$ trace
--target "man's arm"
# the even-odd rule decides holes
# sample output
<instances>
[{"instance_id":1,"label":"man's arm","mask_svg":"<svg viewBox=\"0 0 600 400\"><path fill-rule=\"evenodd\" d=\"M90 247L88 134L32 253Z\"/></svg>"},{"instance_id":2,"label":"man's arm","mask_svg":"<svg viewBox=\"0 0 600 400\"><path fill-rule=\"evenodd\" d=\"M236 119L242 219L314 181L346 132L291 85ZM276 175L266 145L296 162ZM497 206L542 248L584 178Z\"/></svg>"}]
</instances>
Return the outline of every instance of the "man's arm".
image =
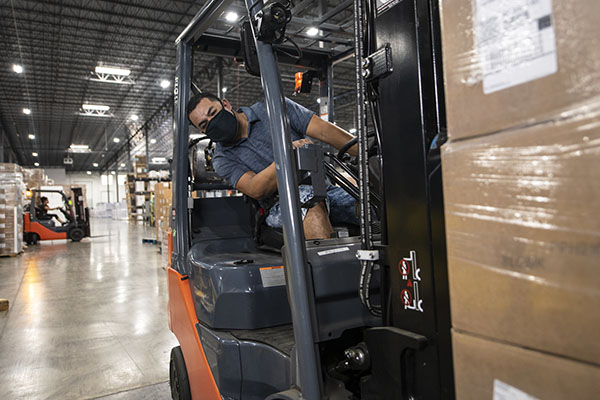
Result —
<instances>
[{"instance_id":1,"label":"man's arm","mask_svg":"<svg viewBox=\"0 0 600 400\"><path fill-rule=\"evenodd\" d=\"M273 161L269 166L258 173L254 173L253 171L248 171L241 176L235 188L248 196L257 200L261 200L273 194L277 189L277 184L275 163ZM305 144L313 143L307 139L301 139L293 142L292 144L295 149Z\"/></svg>"},{"instance_id":2,"label":"man's arm","mask_svg":"<svg viewBox=\"0 0 600 400\"><path fill-rule=\"evenodd\" d=\"M313 115L306 130L306 134L311 137L331 145L337 149L340 149L345 144L354 138L351 134L335 125L328 122L315 115ZM358 146L354 144L347 152L352 155L357 155Z\"/></svg>"},{"instance_id":3,"label":"man's arm","mask_svg":"<svg viewBox=\"0 0 600 400\"><path fill-rule=\"evenodd\" d=\"M275 163L273 161L269 166L258 173L254 173L253 171L248 171L241 176L237 183L236 188L238 190L250 197L259 200L263 199L274 193L277 188L276 173Z\"/></svg>"}]
</instances>

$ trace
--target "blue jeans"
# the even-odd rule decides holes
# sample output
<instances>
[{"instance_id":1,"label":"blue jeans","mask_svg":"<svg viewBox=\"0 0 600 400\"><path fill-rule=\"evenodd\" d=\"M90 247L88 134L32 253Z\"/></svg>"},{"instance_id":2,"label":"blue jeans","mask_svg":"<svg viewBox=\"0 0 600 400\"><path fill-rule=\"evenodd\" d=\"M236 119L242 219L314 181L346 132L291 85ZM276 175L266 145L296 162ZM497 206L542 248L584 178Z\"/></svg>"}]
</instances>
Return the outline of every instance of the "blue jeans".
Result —
<instances>
[{"instance_id":1,"label":"blue jeans","mask_svg":"<svg viewBox=\"0 0 600 400\"><path fill-rule=\"evenodd\" d=\"M330 185L327 189L325 202L332 225L347 224L359 225L359 221L355 214L355 199L340 187ZM280 203L278 202L272 206L266 219L266 224L271 227L278 228L282 228L281 210ZM311 185L300 185L299 190L300 204L310 199L313 194L313 189ZM304 221L308 209L302 207L302 218Z\"/></svg>"}]
</instances>

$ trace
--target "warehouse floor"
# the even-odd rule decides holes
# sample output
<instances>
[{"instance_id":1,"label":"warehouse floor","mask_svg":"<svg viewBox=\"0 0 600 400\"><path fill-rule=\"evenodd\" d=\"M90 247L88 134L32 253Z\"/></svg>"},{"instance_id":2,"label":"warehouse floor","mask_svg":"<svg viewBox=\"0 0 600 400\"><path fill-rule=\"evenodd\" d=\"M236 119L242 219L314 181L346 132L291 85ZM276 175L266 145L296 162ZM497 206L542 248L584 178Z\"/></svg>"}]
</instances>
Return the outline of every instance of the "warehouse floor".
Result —
<instances>
[{"instance_id":1,"label":"warehouse floor","mask_svg":"<svg viewBox=\"0 0 600 400\"><path fill-rule=\"evenodd\" d=\"M155 229L124 221L91 220L93 238L88 238L79 243L56 241L28 247L19 257L0 258L0 298L10 299L10 311L0 311L0 399L127 399L131 398L158 399L171 398L167 383L170 349L178 343L168 328L166 274L156 245L142 244L142 237L155 238Z\"/></svg>"}]
</instances>

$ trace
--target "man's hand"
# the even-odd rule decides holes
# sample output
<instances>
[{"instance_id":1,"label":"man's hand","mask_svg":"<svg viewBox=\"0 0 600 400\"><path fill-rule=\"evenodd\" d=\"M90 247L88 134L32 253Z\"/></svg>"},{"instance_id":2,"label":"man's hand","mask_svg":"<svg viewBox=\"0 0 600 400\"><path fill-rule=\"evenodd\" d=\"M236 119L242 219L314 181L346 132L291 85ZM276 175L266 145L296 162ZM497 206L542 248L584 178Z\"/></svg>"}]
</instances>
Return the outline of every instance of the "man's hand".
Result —
<instances>
[{"instance_id":1,"label":"man's hand","mask_svg":"<svg viewBox=\"0 0 600 400\"><path fill-rule=\"evenodd\" d=\"M314 143L309 139L298 139L300 140L293 141L292 144L294 149L301 147L304 145Z\"/></svg>"}]
</instances>

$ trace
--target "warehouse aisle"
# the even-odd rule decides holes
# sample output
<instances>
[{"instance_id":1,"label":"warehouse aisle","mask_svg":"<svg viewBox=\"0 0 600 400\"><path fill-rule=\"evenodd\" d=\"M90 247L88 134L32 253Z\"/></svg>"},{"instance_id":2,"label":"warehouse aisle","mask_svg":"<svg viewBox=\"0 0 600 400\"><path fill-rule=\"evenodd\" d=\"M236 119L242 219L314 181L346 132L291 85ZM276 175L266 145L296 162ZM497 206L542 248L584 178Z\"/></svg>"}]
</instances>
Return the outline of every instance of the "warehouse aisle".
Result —
<instances>
[{"instance_id":1,"label":"warehouse aisle","mask_svg":"<svg viewBox=\"0 0 600 400\"><path fill-rule=\"evenodd\" d=\"M177 344L174 335L168 330L166 274L156 245L141 244L142 237L155 238L155 230L124 221L92 220L92 238L76 243L57 241L30 247L20 257L0 258L0 296L10 300L10 312L0 312L0 399L79 399L94 398L120 393L115 398L140 398L136 393L146 398L169 398L168 375L170 349Z\"/></svg>"}]
</instances>

